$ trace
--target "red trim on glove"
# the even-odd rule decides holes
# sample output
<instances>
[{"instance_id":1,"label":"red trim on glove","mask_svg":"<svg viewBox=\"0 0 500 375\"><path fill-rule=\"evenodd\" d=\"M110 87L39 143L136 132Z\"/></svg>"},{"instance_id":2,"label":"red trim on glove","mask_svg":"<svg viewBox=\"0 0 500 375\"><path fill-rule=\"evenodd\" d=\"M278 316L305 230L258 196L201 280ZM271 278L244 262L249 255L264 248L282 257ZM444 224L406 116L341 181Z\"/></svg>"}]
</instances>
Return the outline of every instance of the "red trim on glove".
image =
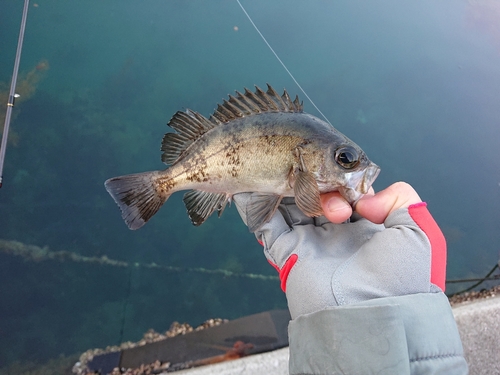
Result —
<instances>
[{"instance_id":1,"label":"red trim on glove","mask_svg":"<svg viewBox=\"0 0 500 375\"><path fill-rule=\"evenodd\" d=\"M296 254L292 254L287 260L284 265L281 269L279 273L279 275L281 282L281 288L286 294L286 284L288 276L291 270L297 261L298 259L298 255Z\"/></svg>"},{"instance_id":2,"label":"red trim on glove","mask_svg":"<svg viewBox=\"0 0 500 375\"><path fill-rule=\"evenodd\" d=\"M417 225L422 229L430 241L431 247L431 282L445 291L446 269L446 241L444 236L439 227L428 210L426 202L422 202L408 206L408 212Z\"/></svg>"},{"instance_id":3,"label":"red trim on glove","mask_svg":"<svg viewBox=\"0 0 500 375\"><path fill-rule=\"evenodd\" d=\"M280 272L280 270L278 266L269 260L268 259L269 264L274 267L279 274Z\"/></svg>"},{"instance_id":4,"label":"red trim on glove","mask_svg":"<svg viewBox=\"0 0 500 375\"><path fill-rule=\"evenodd\" d=\"M286 284L288 276L291 270L297 261L298 259L298 255L296 254L292 254L286 261L284 265L281 269L275 264L268 260L269 263L278 271L280 280L281 282L281 288L286 294Z\"/></svg>"}]
</instances>

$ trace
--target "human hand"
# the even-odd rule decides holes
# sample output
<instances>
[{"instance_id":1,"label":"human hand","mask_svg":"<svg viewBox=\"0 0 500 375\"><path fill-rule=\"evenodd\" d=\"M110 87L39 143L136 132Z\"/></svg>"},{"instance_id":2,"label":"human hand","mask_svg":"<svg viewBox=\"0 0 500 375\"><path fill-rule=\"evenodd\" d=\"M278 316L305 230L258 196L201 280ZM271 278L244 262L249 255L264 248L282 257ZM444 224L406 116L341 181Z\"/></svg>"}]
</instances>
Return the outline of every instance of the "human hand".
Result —
<instances>
[{"instance_id":1,"label":"human hand","mask_svg":"<svg viewBox=\"0 0 500 375\"><path fill-rule=\"evenodd\" d=\"M434 292L444 288L444 278L446 254L446 247L443 235L416 193L409 184L397 183L376 194L369 194L358 201L354 209L364 218L346 223L341 223L351 216L352 210L338 193L325 194L321 197L325 217L311 218L304 215L295 205L293 198L284 199L274 217L255 234L264 247L264 253L269 261L279 271L282 289L286 292L292 318L331 307L350 304L376 298L409 294ZM243 219L248 194L239 194L233 197Z\"/></svg>"},{"instance_id":2,"label":"human hand","mask_svg":"<svg viewBox=\"0 0 500 375\"><path fill-rule=\"evenodd\" d=\"M374 223L382 224L389 214L400 208L406 208L413 204L422 202L419 196L413 188L408 184L404 182L397 182L376 194L371 187L369 193L362 197L356 204L356 211L362 216ZM327 219L333 223L341 223L350 218L353 212L350 204L341 196L339 192L326 193L321 195L321 202L324 214Z\"/></svg>"}]
</instances>

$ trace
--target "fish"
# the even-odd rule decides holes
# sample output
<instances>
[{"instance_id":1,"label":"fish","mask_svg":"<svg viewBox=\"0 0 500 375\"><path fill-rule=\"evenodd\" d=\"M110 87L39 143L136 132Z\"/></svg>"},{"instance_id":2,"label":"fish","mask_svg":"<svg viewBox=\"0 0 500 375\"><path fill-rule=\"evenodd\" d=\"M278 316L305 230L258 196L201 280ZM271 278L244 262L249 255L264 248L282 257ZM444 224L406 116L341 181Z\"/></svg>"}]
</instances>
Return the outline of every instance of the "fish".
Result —
<instances>
[{"instance_id":1,"label":"fish","mask_svg":"<svg viewBox=\"0 0 500 375\"><path fill-rule=\"evenodd\" d=\"M135 230L141 227L154 215L173 193L188 189L183 198L189 218L195 226L199 226L217 210L219 218L236 193L252 193L245 208L248 229L253 233L269 221L284 197L294 197L297 206L306 216L315 217L323 215L319 194L337 190L352 205L368 191L380 172L379 166L371 162L360 147L328 123L303 111L303 104L297 96L292 100L286 90L281 96L268 83L266 92L255 85L255 93L245 88L243 93L237 91L222 102L208 118L190 109L176 112L167 124L173 131L165 134L161 144L162 161L169 166L166 170L145 172L110 178L105 183L105 188L118 205L124 220L130 229Z\"/></svg>"}]
</instances>

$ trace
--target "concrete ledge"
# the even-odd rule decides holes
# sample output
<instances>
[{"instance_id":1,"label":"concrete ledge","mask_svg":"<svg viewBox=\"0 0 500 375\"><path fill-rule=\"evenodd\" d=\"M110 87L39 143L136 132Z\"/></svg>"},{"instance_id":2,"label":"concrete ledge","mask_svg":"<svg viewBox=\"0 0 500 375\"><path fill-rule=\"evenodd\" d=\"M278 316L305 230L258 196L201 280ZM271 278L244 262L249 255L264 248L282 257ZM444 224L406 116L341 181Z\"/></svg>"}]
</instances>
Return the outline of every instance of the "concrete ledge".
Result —
<instances>
[{"instance_id":1,"label":"concrete ledge","mask_svg":"<svg viewBox=\"0 0 500 375\"><path fill-rule=\"evenodd\" d=\"M453 313L458 326L464 349L465 356L469 366L470 375L481 375L500 374L500 296L469 302L458 305L453 308Z\"/></svg>"},{"instance_id":2,"label":"concrete ledge","mask_svg":"<svg viewBox=\"0 0 500 375\"><path fill-rule=\"evenodd\" d=\"M202 367L174 372L173 374L186 375L184 374L195 375L232 375L236 374L241 375L262 375L266 374L279 375L288 375L288 369L289 349L287 347L274 351L242 358L240 359ZM171 373L164 373L167 375Z\"/></svg>"},{"instance_id":3,"label":"concrete ledge","mask_svg":"<svg viewBox=\"0 0 500 375\"><path fill-rule=\"evenodd\" d=\"M453 307L453 312L457 323L464 348L465 355L470 369L470 375L481 375L500 374L500 296L468 302ZM181 375L231 375L235 374L244 375L260 375L264 374L283 375L288 375L288 364L289 352L287 347L276 351L251 356L232 361L181 371L174 373Z\"/></svg>"}]
</instances>

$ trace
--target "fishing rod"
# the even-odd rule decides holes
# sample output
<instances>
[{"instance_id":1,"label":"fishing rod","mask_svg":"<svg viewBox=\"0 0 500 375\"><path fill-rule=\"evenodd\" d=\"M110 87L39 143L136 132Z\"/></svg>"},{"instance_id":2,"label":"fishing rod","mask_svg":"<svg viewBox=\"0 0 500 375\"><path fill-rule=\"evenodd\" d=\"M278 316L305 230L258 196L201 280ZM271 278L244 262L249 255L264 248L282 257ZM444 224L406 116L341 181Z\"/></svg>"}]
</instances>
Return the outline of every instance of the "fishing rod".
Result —
<instances>
[{"instance_id":1,"label":"fishing rod","mask_svg":"<svg viewBox=\"0 0 500 375\"><path fill-rule=\"evenodd\" d=\"M29 0L25 0L24 5L19 36L15 59L14 67L6 111L5 120L1 144L0 147L0 189L3 184L3 170L9 130L12 110L15 102L15 98L19 96L15 92L20 61L25 30L28 10L29 4Z\"/></svg>"}]
</instances>

